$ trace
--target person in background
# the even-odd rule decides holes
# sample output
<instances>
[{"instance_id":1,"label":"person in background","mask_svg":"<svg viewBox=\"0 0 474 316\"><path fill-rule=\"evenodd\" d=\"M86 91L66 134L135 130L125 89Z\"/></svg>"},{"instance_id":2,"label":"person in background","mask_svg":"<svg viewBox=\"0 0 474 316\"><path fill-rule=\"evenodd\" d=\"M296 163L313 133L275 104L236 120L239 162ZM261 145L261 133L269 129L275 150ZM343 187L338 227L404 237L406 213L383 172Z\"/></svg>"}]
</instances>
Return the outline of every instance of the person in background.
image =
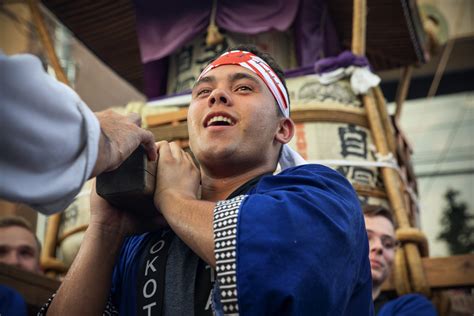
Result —
<instances>
[{"instance_id":1,"label":"person in background","mask_svg":"<svg viewBox=\"0 0 474 316\"><path fill-rule=\"evenodd\" d=\"M24 218L17 216L6 216L4 217L0 217L0 262L3 263L36 273L41 273L40 262L41 245L30 225Z\"/></svg>"},{"instance_id":2,"label":"person in background","mask_svg":"<svg viewBox=\"0 0 474 316\"><path fill-rule=\"evenodd\" d=\"M42 273L39 260L40 259L41 245L30 225L23 217L15 216L5 216L0 218L0 263L9 265L35 273ZM22 296L15 290L4 285L0 285L0 315L23 316L27 316L27 306Z\"/></svg>"},{"instance_id":3,"label":"person in background","mask_svg":"<svg viewBox=\"0 0 474 316\"><path fill-rule=\"evenodd\" d=\"M0 198L15 202L21 202L29 205L44 214L50 214L64 210L72 201L81 188L85 181L103 172L112 170L119 165L142 143L151 161L157 157L153 134L139 127L140 119L138 115L122 116L110 110L93 113L74 91L47 74L38 58L27 54L7 56L0 51L0 146L2 153L0 157Z\"/></svg>"},{"instance_id":4,"label":"person in background","mask_svg":"<svg viewBox=\"0 0 474 316\"><path fill-rule=\"evenodd\" d=\"M423 296L418 294L409 294L398 297L393 297L381 292L382 285L391 274L395 257L395 253L399 243L396 239L395 232L395 226L392 214L385 208L381 206L369 205L365 205L363 208L365 222L369 243L369 258L371 267L372 283L372 297L374 301L375 315L380 316L432 316L437 315L435 308L430 301Z\"/></svg>"}]
</instances>

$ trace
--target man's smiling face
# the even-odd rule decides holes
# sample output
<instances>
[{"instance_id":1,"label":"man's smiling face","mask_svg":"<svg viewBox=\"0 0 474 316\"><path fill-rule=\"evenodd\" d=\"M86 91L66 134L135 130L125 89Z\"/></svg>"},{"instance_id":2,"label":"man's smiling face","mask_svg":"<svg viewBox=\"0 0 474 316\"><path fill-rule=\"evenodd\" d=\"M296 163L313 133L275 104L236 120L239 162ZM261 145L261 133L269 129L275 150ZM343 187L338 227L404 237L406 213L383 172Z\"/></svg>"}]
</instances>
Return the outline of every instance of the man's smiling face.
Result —
<instances>
[{"instance_id":1,"label":"man's smiling face","mask_svg":"<svg viewBox=\"0 0 474 316\"><path fill-rule=\"evenodd\" d=\"M241 66L233 65L225 65L213 69L200 79L193 88L192 99L188 114L188 124L190 144L193 153L200 162L211 163L215 159L222 159L245 162L252 161L257 165L260 159L264 159L268 151L278 150L275 141L279 120L278 109L273 96L265 84L257 75Z\"/></svg>"}]
</instances>

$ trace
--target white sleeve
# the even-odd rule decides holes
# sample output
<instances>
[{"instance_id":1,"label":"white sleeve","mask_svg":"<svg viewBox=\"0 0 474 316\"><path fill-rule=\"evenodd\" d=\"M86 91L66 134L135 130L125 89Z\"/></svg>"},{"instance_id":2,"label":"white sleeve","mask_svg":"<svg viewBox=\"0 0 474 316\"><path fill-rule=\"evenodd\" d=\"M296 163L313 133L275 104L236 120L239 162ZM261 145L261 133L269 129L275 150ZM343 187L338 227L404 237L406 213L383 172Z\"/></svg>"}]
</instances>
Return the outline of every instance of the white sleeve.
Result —
<instances>
[{"instance_id":1,"label":"white sleeve","mask_svg":"<svg viewBox=\"0 0 474 316\"><path fill-rule=\"evenodd\" d=\"M26 203L44 214L51 214L62 210L69 205L91 174L97 160L100 131L99 122L94 114L72 89L56 80L45 72L39 59L31 55L17 55L9 57L0 53L0 197L8 200Z\"/></svg>"}]
</instances>

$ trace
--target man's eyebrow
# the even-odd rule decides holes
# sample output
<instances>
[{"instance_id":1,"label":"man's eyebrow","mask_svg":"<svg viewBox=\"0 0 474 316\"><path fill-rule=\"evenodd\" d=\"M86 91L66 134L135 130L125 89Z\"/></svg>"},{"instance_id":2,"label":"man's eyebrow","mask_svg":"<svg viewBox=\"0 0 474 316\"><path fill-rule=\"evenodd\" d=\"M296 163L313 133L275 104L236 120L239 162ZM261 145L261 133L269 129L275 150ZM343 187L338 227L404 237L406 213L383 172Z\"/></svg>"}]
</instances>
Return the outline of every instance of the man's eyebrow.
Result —
<instances>
[{"instance_id":1,"label":"man's eyebrow","mask_svg":"<svg viewBox=\"0 0 474 316\"><path fill-rule=\"evenodd\" d=\"M216 81L216 80L215 76L204 76L195 82L192 88L193 89L197 86L202 83L212 83Z\"/></svg>"},{"instance_id":2,"label":"man's eyebrow","mask_svg":"<svg viewBox=\"0 0 474 316\"><path fill-rule=\"evenodd\" d=\"M394 239L396 238L392 236L387 234L381 234L381 237L388 237ZM369 233L377 233L373 231L374 230L366 229L366 232Z\"/></svg>"},{"instance_id":3,"label":"man's eyebrow","mask_svg":"<svg viewBox=\"0 0 474 316\"><path fill-rule=\"evenodd\" d=\"M258 85L261 86L261 84L259 80L254 76L251 75L244 72L239 72L229 75L229 80L232 84L233 83L236 81L243 79L248 79L252 81Z\"/></svg>"}]
</instances>

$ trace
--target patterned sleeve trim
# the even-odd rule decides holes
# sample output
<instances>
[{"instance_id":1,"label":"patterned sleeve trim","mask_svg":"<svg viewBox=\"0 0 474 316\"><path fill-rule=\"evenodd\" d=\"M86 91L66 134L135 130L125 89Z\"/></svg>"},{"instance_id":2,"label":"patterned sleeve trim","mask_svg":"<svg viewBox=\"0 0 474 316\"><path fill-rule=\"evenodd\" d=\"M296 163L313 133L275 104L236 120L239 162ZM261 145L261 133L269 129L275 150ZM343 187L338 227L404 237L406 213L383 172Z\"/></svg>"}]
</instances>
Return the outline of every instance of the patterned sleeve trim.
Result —
<instances>
[{"instance_id":1,"label":"patterned sleeve trim","mask_svg":"<svg viewBox=\"0 0 474 316\"><path fill-rule=\"evenodd\" d=\"M119 315L118 311L109 298L107 302L107 304L103 313L103 315L108 316L114 316ZM37 315L38 316L45 316L56 294L55 292L49 299L41 308Z\"/></svg>"},{"instance_id":2,"label":"patterned sleeve trim","mask_svg":"<svg viewBox=\"0 0 474 316\"><path fill-rule=\"evenodd\" d=\"M238 315L237 287L236 270L236 240L238 215L240 207L247 195L241 195L232 199L218 202L214 210L214 225L213 223L215 250L216 266L217 280L220 297L220 301L224 314L231 315Z\"/></svg>"},{"instance_id":3,"label":"patterned sleeve trim","mask_svg":"<svg viewBox=\"0 0 474 316\"><path fill-rule=\"evenodd\" d=\"M52 301L54 298L56 294L55 292L41 308L39 312L38 311L37 316L45 316L50 306Z\"/></svg>"}]
</instances>

